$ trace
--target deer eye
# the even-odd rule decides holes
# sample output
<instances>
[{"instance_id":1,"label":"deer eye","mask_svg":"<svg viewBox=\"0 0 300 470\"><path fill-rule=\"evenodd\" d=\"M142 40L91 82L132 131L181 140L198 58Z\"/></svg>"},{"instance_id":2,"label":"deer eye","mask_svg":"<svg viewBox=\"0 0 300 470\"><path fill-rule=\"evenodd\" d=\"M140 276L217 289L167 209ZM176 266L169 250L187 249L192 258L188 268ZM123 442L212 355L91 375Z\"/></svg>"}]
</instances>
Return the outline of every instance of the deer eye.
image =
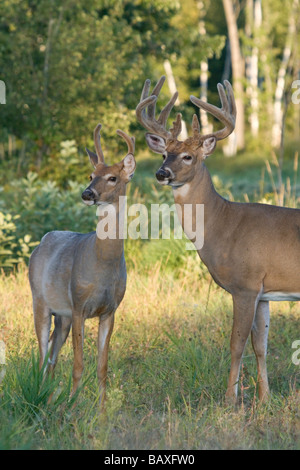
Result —
<instances>
[{"instance_id":1,"label":"deer eye","mask_svg":"<svg viewBox=\"0 0 300 470\"><path fill-rule=\"evenodd\" d=\"M188 155L186 155L182 158L187 161L191 161L192 160L192 156Z\"/></svg>"},{"instance_id":2,"label":"deer eye","mask_svg":"<svg viewBox=\"0 0 300 470\"><path fill-rule=\"evenodd\" d=\"M117 178L113 176L112 176L110 177L109 177L108 181L115 182L116 182Z\"/></svg>"},{"instance_id":3,"label":"deer eye","mask_svg":"<svg viewBox=\"0 0 300 470\"><path fill-rule=\"evenodd\" d=\"M92 182L92 178L93 179L91 175L89 177L90 182L91 180Z\"/></svg>"},{"instance_id":4,"label":"deer eye","mask_svg":"<svg viewBox=\"0 0 300 470\"><path fill-rule=\"evenodd\" d=\"M164 153L162 156L163 160L167 159L166 158L166 155Z\"/></svg>"}]
</instances>

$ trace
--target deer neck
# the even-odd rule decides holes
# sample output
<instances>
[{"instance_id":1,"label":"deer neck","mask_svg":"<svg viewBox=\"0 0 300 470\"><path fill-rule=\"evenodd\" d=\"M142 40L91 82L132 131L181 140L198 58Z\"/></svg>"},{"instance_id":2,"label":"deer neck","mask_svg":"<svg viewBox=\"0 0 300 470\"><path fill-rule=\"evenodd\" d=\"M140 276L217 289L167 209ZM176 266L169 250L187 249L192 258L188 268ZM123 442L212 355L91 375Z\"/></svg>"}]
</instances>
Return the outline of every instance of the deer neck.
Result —
<instances>
[{"instance_id":1,"label":"deer neck","mask_svg":"<svg viewBox=\"0 0 300 470\"><path fill-rule=\"evenodd\" d=\"M195 173L195 175L191 181L178 188L173 188L174 200L176 204L180 207L180 214L178 213L183 229L188 237L193 241L188 229L185 225L185 219L182 215L187 207L192 207L193 221L193 225L195 228L197 205L201 205L204 210L204 220L203 233L206 246L208 244L215 227L219 225L222 219L220 215L228 202L219 195L214 188L210 174L203 162L201 162Z\"/></svg>"},{"instance_id":2,"label":"deer neck","mask_svg":"<svg viewBox=\"0 0 300 470\"><path fill-rule=\"evenodd\" d=\"M173 191L175 203L182 204L204 204L209 208L220 204L224 200L216 191L213 185L211 177L206 167L202 161L198 167L192 180L186 183L182 186L177 188L173 188Z\"/></svg>"},{"instance_id":3,"label":"deer neck","mask_svg":"<svg viewBox=\"0 0 300 470\"><path fill-rule=\"evenodd\" d=\"M95 235L96 239L96 249L98 257L102 259L115 261L121 258L124 252L124 225L126 206L126 196L120 196L118 202L109 204L100 205L97 210L98 222Z\"/></svg>"}]
</instances>

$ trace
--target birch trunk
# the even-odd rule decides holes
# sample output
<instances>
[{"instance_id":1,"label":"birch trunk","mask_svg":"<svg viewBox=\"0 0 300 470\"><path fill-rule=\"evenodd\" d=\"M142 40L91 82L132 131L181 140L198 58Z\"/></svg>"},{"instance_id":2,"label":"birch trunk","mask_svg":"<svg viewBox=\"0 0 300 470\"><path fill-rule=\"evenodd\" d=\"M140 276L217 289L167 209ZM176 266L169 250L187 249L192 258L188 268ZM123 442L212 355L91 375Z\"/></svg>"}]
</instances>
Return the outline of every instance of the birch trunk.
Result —
<instances>
[{"instance_id":1,"label":"birch trunk","mask_svg":"<svg viewBox=\"0 0 300 470\"><path fill-rule=\"evenodd\" d=\"M299 4L299 0L293 0L293 6L290 12L288 30L284 49L280 67L278 72L277 79L274 102L273 111L272 143L274 148L280 148L282 130L283 116L283 102L286 78L286 73L287 69L291 56L296 29L295 16Z\"/></svg>"},{"instance_id":2,"label":"birch trunk","mask_svg":"<svg viewBox=\"0 0 300 470\"><path fill-rule=\"evenodd\" d=\"M251 110L249 118L251 133L255 138L258 134L259 128L259 116L258 111L259 111L258 88L258 56L259 52L258 45L258 39L257 35L262 23L262 11L261 0L247 0L247 20L246 33L249 38L253 38L253 46L250 54L246 59L246 77L248 82L247 93L249 97Z\"/></svg>"},{"instance_id":3,"label":"birch trunk","mask_svg":"<svg viewBox=\"0 0 300 470\"><path fill-rule=\"evenodd\" d=\"M245 131L244 120L245 118L243 98L244 91L243 89L244 67L244 62L241 54L238 31L236 19L232 0L222 0L226 19L231 51L231 57L233 80L233 86L235 95L237 111L237 117L235 130L236 138L236 149L239 150L244 148L245 144L245 139L244 135Z\"/></svg>"},{"instance_id":4,"label":"birch trunk","mask_svg":"<svg viewBox=\"0 0 300 470\"><path fill-rule=\"evenodd\" d=\"M177 90L176 84L171 64L169 60L165 60L164 63L164 67L170 92L173 95ZM187 139L188 135L185 121L182 119L181 121L182 125L182 129L179 138L183 140ZM180 101L178 97L175 103L175 107L176 105L180 105Z\"/></svg>"},{"instance_id":5,"label":"birch trunk","mask_svg":"<svg viewBox=\"0 0 300 470\"><path fill-rule=\"evenodd\" d=\"M200 63L200 99L207 103L208 79L208 61L203 59ZM206 29L204 20L202 19L204 14L204 4L202 0L196 2L199 13L199 21L198 28L200 36L206 36ZM200 118L202 133L204 134L208 134L212 132L212 124L209 123L207 113L204 109L200 108Z\"/></svg>"}]
</instances>

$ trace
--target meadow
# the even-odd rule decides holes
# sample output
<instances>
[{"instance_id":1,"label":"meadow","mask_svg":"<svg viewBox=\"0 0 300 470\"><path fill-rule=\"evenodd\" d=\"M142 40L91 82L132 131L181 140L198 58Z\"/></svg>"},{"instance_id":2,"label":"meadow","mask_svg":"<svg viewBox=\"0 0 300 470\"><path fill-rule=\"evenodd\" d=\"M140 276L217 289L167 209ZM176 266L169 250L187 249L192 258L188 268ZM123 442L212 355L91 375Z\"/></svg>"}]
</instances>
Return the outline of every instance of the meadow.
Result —
<instances>
[{"instance_id":1,"label":"meadow","mask_svg":"<svg viewBox=\"0 0 300 470\"><path fill-rule=\"evenodd\" d=\"M69 399L71 385L73 356L71 337L61 351L54 380L43 380L38 368L38 349L34 330L30 291L26 264L19 264L18 269L2 272L0 279L0 339L5 345L5 364L0 365L0 449L168 449L172 450L181 449L299 449L300 421L299 366L292 361L292 343L299 339L300 306L294 302L271 303L271 320L267 364L272 395L266 404L259 404L257 400L256 363L250 341L244 354L239 387L239 404L236 408L226 405L224 399L230 364L229 346L232 320L231 297L215 284L195 253L184 251L184 240L154 240L145 242L126 240L126 255L128 270L127 292L117 312L115 326L110 346L107 408L105 416L99 417L96 371L96 354L97 320L86 321L84 349L85 366L81 391L73 401ZM217 188L224 196L239 200L258 200L263 198L273 202L272 179L265 169L263 158L252 163L250 157L239 155L231 160L219 155L209 163ZM130 192L131 199L159 201L171 200L169 188L159 188L152 178L159 159L141 158ZM293 181L294 160L290 158L284 171L286 203L298 205L296 179L294 193L290 188L286 175ZM52 403L47 403L49 394L54 391ZM32 205L35 200L32 182ZM23 211L24 219L32 221Z\"/></svg>"}]
</instances>

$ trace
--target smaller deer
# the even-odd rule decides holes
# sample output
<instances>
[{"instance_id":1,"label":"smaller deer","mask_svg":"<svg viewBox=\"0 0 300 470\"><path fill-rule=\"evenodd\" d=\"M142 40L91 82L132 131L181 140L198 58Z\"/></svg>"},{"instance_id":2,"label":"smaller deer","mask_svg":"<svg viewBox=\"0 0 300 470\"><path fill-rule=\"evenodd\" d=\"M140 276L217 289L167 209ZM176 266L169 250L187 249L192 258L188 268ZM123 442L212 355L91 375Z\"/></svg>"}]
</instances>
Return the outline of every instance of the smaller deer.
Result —
<instances>
[{"instance_id":1,"label":"smaller deer","mask_svg":"<svg viewBox=\"0 0 300 470\"><path fill-rule=\"evenodd\" d=\"M84 323L87 318L99 317L98 346L98 364L97 369L100 405L102 410L105 398L109 341L113 330L115 312L124 296L126 288L126 267L124 255L124 239L119 235L126 205L120 202L125 198L127 184L133 176L136 165L134 157L135 140L120 130L116 131L128 144L128 153L122 161L111 166L105 164L100 139L101 124L98 124L94 132L96 154L86 149L94 169L90 177L91 182L81 195L85 205L99 205L97 213L103 215L111 206L116 219L116 239L111 239L97 236L96 232L83 234L66 231L54 231L46 234L30 256L29 277L33 300L34 323L39 345L40 357L40 368L43 364L50 344L49 366L53 373L61 347L67 339L71 326L74 356L72 396L77 389L83 372L83 351ZM49 341L52 314L54 318L54 330Z\"/></svg>"}]
</instances>

